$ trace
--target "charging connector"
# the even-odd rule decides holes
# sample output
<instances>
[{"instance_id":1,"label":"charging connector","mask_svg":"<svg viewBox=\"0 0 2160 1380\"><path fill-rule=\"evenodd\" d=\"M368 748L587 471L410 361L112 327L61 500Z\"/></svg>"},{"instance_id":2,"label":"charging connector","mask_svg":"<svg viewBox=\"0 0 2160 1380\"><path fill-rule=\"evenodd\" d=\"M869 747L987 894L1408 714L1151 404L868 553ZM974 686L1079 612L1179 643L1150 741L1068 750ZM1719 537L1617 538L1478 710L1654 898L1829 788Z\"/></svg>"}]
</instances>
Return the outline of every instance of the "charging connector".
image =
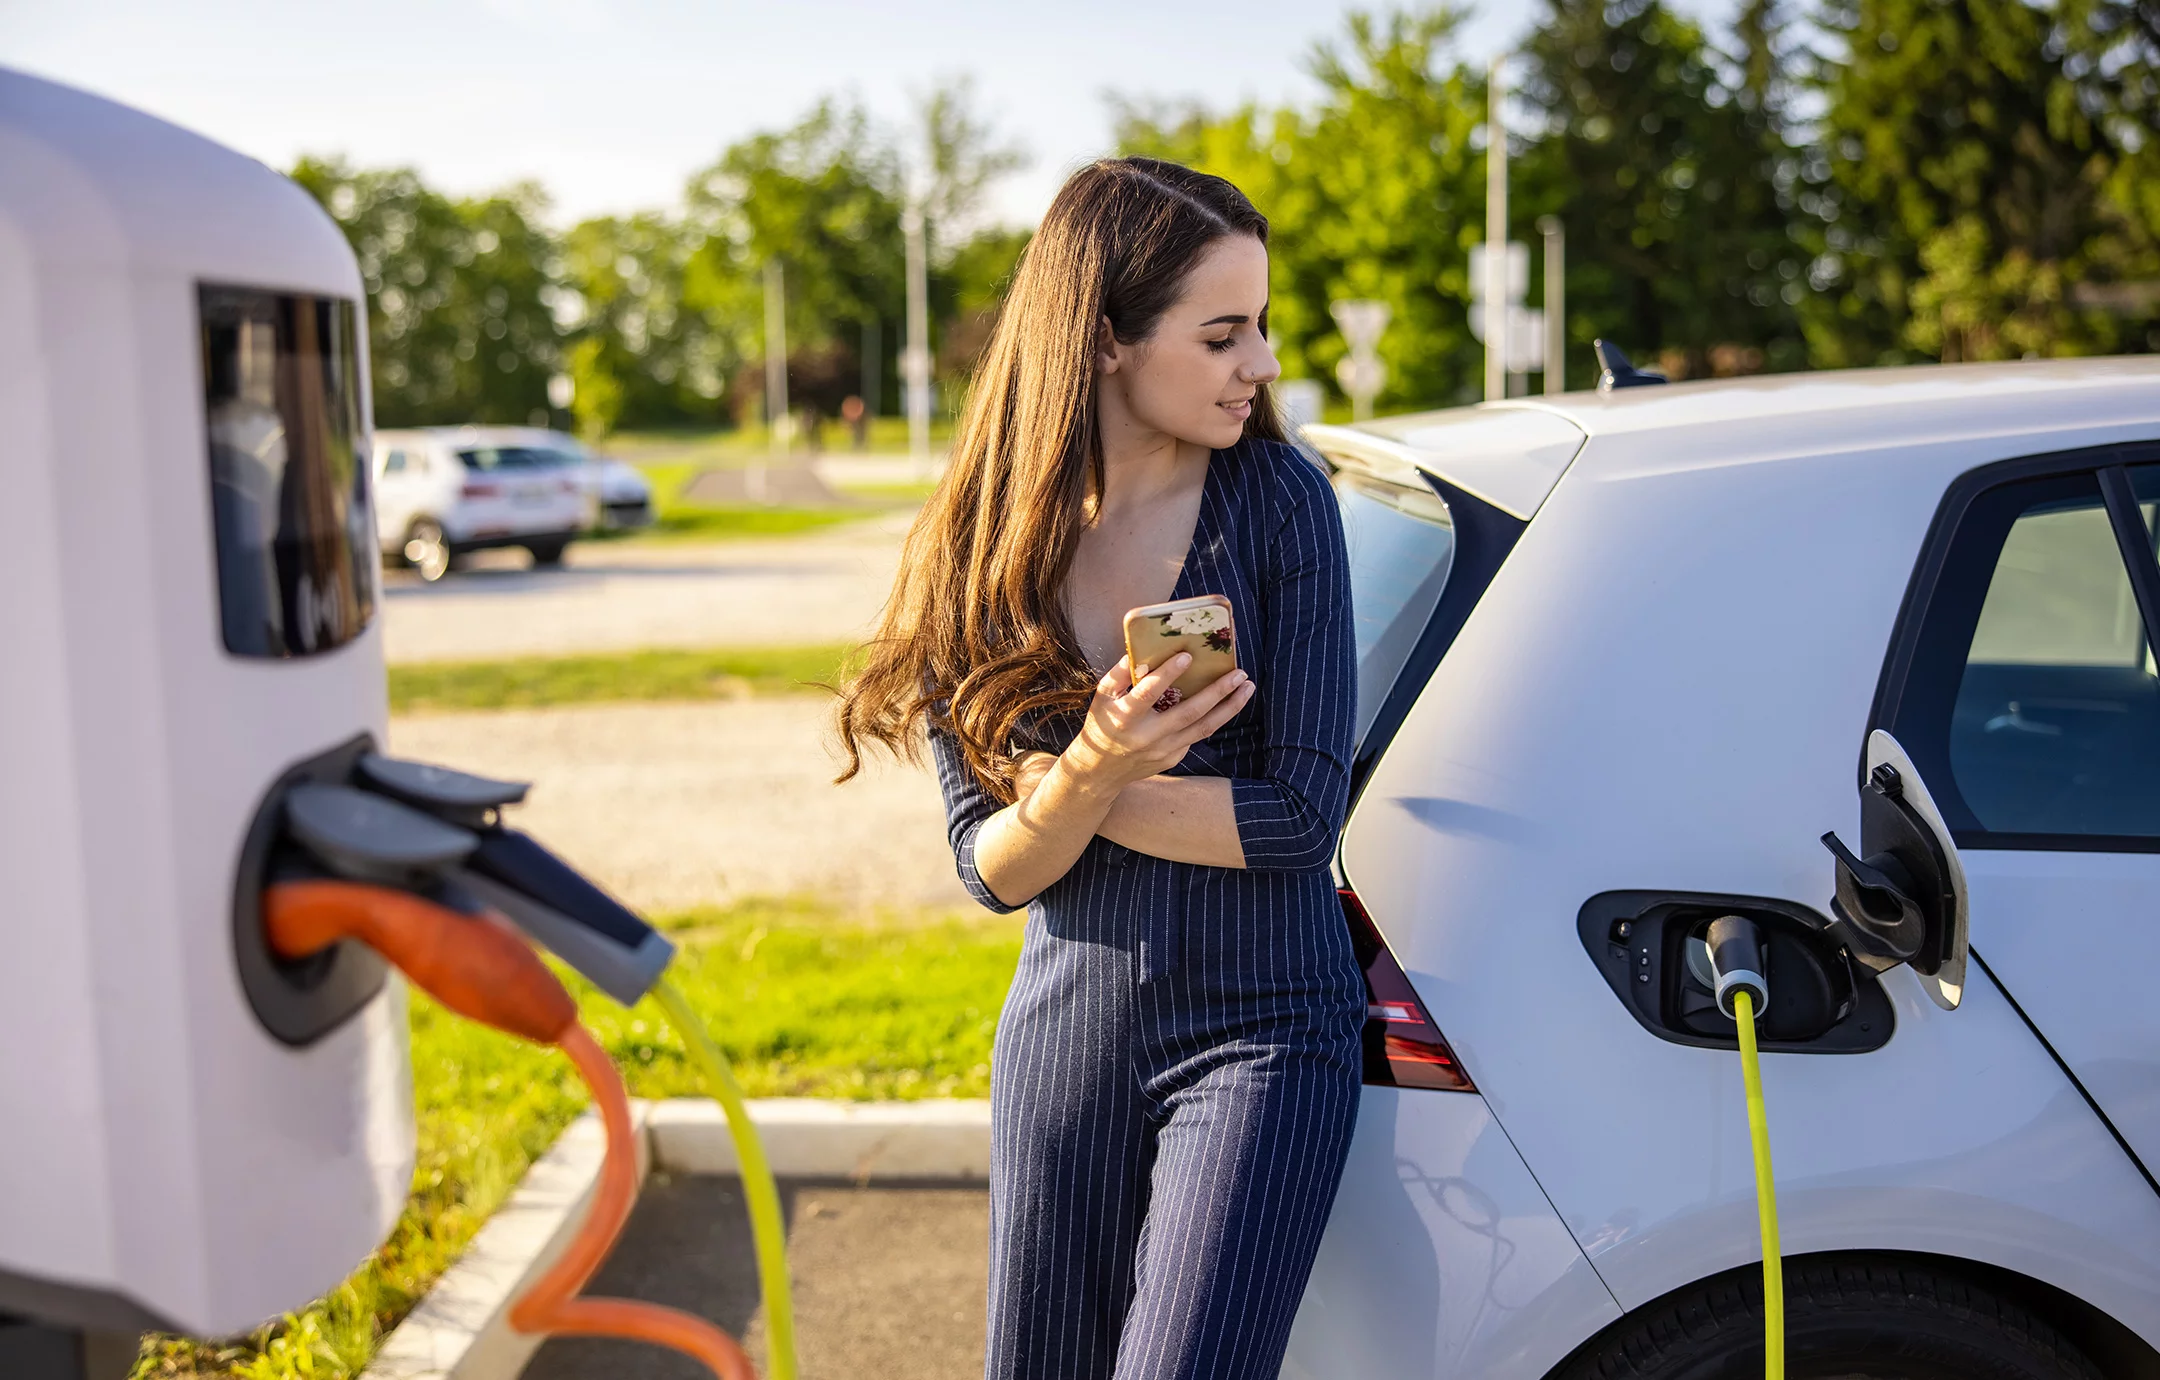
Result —
<instances>
[{"instance_id":1,"label":"charging connector","mask_svg":"<svg viewBox=\"0 0 2160 1380\"><path fill-rule=\"evenodd\" d=\"M1715 997L1720 1012L1736 1020L1734 994L1745 989L1751 996L1753 1016L1759 1020L1769 1007L1764 940L1756 921L1737 915L1724 915L1712 920L1703 936L1709 951Z\"/></svg>"}]
</instances>

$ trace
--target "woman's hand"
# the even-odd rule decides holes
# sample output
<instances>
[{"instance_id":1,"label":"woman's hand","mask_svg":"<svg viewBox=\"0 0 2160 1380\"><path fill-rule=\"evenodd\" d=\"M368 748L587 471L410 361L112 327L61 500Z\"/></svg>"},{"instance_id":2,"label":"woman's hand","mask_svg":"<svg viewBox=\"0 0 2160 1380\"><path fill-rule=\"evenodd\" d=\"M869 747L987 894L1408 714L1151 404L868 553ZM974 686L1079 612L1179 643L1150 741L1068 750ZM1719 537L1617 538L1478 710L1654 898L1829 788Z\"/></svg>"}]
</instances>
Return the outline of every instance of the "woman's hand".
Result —
<instances>
[{"instance_id":1,"label":"woman's hand","mask_svg":"<svg viewBox=\"0 0 2160 1380\"><path fill-rule=\"evenodd\" d=\"M1095 788L1114 793L1128 785L1161 774L1180 763L1192 745L1206 738L1248 704L1256 688L1245 671L1236 668L1165 710L1154 707L1190 663L1191 655L1179 652L1158 668L1140 667L1137 681L1129 663L1123 659L1099 681L1082 729L1061 757L1068 770Z\"/></svg>"}]
</instances>

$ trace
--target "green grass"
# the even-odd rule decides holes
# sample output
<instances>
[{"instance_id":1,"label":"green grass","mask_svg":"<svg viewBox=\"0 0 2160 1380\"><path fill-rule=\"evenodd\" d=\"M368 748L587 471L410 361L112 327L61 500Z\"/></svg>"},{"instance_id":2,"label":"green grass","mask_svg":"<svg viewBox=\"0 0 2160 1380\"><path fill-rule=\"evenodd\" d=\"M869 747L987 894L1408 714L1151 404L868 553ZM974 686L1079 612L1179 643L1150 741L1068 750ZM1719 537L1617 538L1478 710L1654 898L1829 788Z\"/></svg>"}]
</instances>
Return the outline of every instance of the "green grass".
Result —
<instances>
[{"instance_id":1,"label":"green grass","mask_svg":"<svg viewBox=\"0 0 2160 1380\"><path fill-rule=\"evenodd\" d=\"M931 484L855 485L843 491L861 503L825 507L798 507L752 504L707 505L682 501L682 491L700 472L719 464L733 464L708 449L698 452L700 457L639 461L639 466L653 486L655 523L642 529L598 534L598 540L613 542L723 541L750 538L794 536L860 520L894 507L919 505L929 495ZM749 458L762 458L762 451Z\"/></svg>"},{"instance_id":2,"label":"green grass","mask_svg":"<svg viewBox=\"0 0 2160 1380\"><path fill-rule=\"evenodd\" d=\"M869 920L844 918L813 901L751 903L672 917L663 924L682 949L670 974L702 1016L749 1094L871 1099L987 1096L992 1029L1018 954L1020 927L1015 920L966 914L895 915ZM527 1169L584 1106L584 1090L561 1056L472 1025L415 994L411 1025L419 1152L411 1198L388 1242L332 1295L252 1337L219 1342L150 1338L133 1374L139 1380L237 1375L252 1380L343 1380L360 1372L385 1336L454 1260ZM694 1070L651 1001L627 1012L573 977L584 1019L613 1055L635 1097L702 1095Z\"/></svg>"},{"instance_id":3,"label":"green grass","mask_svg":"<svg viewBox=\"0 0 2160 1380\"><path fill-rule=\"evenodd\" d=\"M817 685L837 683L847 644L767 648L693 649L650 649L622 653L463 662L430 662L389 667L390 704L393 713L542 707L603 701L687 701L802 692Z\"/></svg>"}]
</instances>

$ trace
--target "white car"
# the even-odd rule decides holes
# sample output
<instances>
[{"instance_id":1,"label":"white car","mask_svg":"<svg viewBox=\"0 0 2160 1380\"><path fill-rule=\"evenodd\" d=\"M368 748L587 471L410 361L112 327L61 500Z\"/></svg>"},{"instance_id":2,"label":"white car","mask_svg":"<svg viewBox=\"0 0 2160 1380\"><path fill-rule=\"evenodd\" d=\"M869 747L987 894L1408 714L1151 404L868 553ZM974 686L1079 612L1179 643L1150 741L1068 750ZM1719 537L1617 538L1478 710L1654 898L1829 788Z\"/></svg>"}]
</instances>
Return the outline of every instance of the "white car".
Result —
<instances>
[{"instance_id":1,"label":"white car","mask_svg":"<svg viewBox=\"0 0 2160 1380\"><path fill-rule=\"evenodd\" d=\"M1350 538L1361 680L1353 798L1337 875L1372 988L1365 1097L1347 1171L1293 1337L1285 1377L1705 1380L1762 1375L1761 1249L1735 1026L1713 1004L1691 942L1716 915L1751 916L1769 937L1763 1073L1782 1227L1790 1375L1901 1380L2160 1375L2160 1010L2146 965L2160 969L2160 563L2160 359L2116 359L1791 375L1573 395L1307 430L1333 471Z\"/></svg>"},{"instance_id":2,"label":"white car","mask_svg":"<svg viewBox=\"0 0 2160 1380\"><path fill-rule=\"evenodd\" d=\"M462 427L378 431L374 439L376 525L384 554L407 562L427 581L440 580L465 552L492 547L523 546L537 567L559 565L570 542L594 524L595 501L583 451L564 446L573 438L534 428Z\"/></svg>"},{"instance_id":3,"label":"white car","mask_svg":"<svg viewBox=\"0 0 2160 1380\"><path fill-rule=\"evenodd\" d=\"M641 471L620 460L587 451L587 473L595 498L595 530L628 530L652 525L656 518L650 481Z\"/></svg>"}]
</instances>

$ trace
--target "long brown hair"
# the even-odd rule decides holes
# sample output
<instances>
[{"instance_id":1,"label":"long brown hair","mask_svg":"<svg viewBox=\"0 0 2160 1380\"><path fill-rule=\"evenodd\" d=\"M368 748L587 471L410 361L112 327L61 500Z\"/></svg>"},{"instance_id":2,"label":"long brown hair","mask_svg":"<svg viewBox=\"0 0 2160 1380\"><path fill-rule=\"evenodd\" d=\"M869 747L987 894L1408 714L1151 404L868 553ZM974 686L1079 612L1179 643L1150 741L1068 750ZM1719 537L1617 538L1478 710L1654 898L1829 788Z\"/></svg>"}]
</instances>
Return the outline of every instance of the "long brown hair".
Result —
<instances>
[{"instance_id":1,"label":"long brown hair","mask_svg":"<svg viewBox=\"0 0 2160 1380\"><path fill-rule=\"evenodd\" d=\"M1266 244L1268 222L1232 183L1167 161L1128 158L1097 161L1067 179L1028 246L974 378L943 480L913 524L892 594L836 714L847 762L839 781L859 772L866 739L913 760L921 727L932 722L954 734L968 769L1000 799L1010 799L1015 735L1028 721L1085 709L1095 685L1066 613L1061 592L1104 472L1097 426L1097 339L1103 319L1121 345L1148 339L1207 249L1223 237L1247 234ZM1246 437L1279 440L1283 434L1265 385L1260 386L1245 426Z\"/></svg>"}]
</instances>

